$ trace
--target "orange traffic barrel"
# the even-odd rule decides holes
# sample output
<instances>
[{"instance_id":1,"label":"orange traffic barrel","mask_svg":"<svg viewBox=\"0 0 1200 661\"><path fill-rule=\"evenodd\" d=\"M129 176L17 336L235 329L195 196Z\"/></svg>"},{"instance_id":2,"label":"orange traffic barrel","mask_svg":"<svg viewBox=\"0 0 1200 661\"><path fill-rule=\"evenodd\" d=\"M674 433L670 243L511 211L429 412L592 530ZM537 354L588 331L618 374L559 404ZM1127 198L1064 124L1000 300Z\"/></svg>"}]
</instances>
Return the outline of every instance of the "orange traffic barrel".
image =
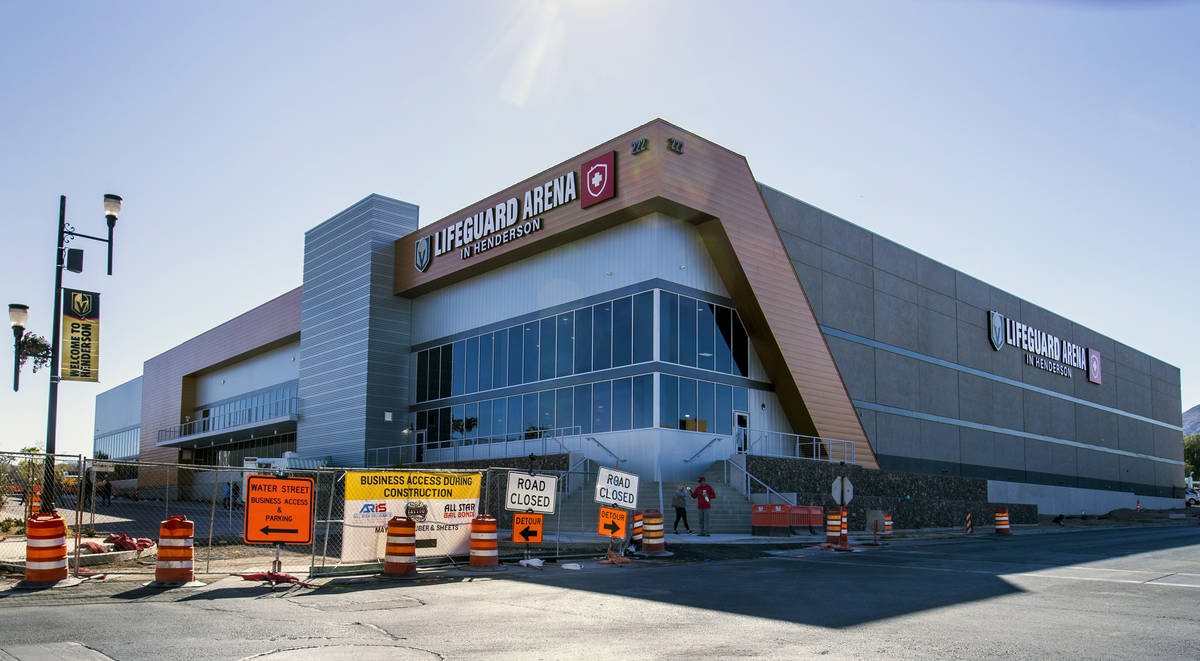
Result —
<instances>
[{"instance_id":1,"label":"orange traffic barrel","mask_svg":"<svg viewBox=\"0 0 1200 661\"><path fill-rule=\"evenodd\" d=\"M643 528L644 532L643 543L641 549L644 553L651 554L665 552L665 544L663 526L663 518L661 512L655 509L649 509L644 512Z\"/></svg>"},{"instance_id":2,"label":"orange traffic barrel","mask_svg":"<svg viewBox=\"0 0 1200 661\"><path fill-rule=\"evenodd\" d=\"M891 536L893 533L893 521L890 513L884 512L884 530L882 534L884 536Z\"/></svg>"},{"instance_id":3,"label":"orange traffic barrel","mask_svg":"<svg viewBox=\"0 0 1200 661\"><path fill-rule=\"evenodd\" d=\"M498 523L494 517L483 515L474 519L471 524L470 554L469 566L478 567L498 566Z\"/></svg>"},{"instance_id":4,"label":"orange traffic barrel","mask_svg":"<svg viewBox=\"0 0 1200 661\"><path fill-rule=\"evenodd\" d=\"M1011 534L1009 515L1007 509L995 509L995 534Z\"/></svg>"},{"instance_id":5,"label":"orange traffic barrel","mask_svg":"<svg viewBox=\"0 0 1200 661\"><path fill-rule=\"evenodd\" d=\"M643 536L644 514L641 510L636 510L634 514L634 518L632 536L632 545L637 548L641 548L643 541Z\"/></svg>"},{"instance_id":6,"label":"orange traffic barrel","mask_svg":"<svg viewBox=\"0 0 1200 661\"><path fill-rule=\"evenodd\" d=\"M841 510L831 510L828 511L826 519L827 526L826 527L826 543L831 544L836 544L840 541L842 523L841 514Z\"/></svg>"},{"instance_id":7,"label":"orange traffic barrel","mask_svg":"<svg viewBox=\"0 0 1200 661\"><path fill-rule=\"evenodd\" d=\"M25 583L54 583L68 578L66 528L65 519L56 514L35 514L28 519L26 524L27 542L25 573Z\"/></svg>"},{"instance_id":8,"label":"orange traffic barrel","mask_svg":"<svg viewBox=\"0 0 1200 661\"><path fill-rule=\"evenodd\" d=\"M31 490L31 497L28 499L26 507L26 518L30 518L34 517L40 513L40 506L41 502L40 495L40 487L34 486Z\"/></svg>"},{"instance_id":9,"label":"orange traffic barrel","mask_svg":"<svg viewBox=\"0 0 1200 661\"><path fill-rule=\"evenodd\" d=\"M194 581L194 523L181 514L161 522L158 543L155 583L164 584L185 584Z\"/></svg>"},{"instance_id":10,"label":"orange traffic barrel","mask_svg":"<svg viewBox=\"0 0 1200 661\"><path fill-rule=\"evenodd\" d=\"M384 574L408 575L416 573L415 539L416 523L413 519L403 516L395 516L388 521L384 565ZM472 540L472 555L471 560L474 564L474 543Z\"/></svg>"}]
</instances>

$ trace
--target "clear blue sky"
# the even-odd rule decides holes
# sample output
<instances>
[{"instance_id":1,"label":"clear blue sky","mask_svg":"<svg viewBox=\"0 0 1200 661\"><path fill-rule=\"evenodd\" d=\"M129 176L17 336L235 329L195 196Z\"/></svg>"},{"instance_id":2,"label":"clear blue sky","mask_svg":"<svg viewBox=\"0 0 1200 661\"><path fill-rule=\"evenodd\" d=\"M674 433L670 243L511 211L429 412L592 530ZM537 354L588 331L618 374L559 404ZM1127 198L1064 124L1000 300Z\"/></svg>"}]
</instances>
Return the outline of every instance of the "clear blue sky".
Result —
<instances>
[{"instance_id":1,"label":"clear blue sky","mask_svg":"<svg viewBox=\"0 0 1200 661\"><path fill-rule=\"evenodd\" d=\"M84 233L102 233L101 195L114 191L127 200L117 231L115 276L103 276L103 245L86 243L87 269L64 284L103 292L101 384L64 383L60 390L58 446L64 452L90 452L95 394L139 375L144 360L300 284L303 232L373 191L419 204L424 224L657 116L745 155L758 179L1183 369L1183 408L1200 403L1196 250L1200 244L1197 110L1200 106L1200 4L1176 2L671 2L37 3L0 0L6 43L0 61L0 189L5 237L0 246L0 301L30 304L32 330L49 335L57 196L68 195L68 220ZM44 443L47 379L26 369L20 393L0 392L0 450ZM10 379L11 354L2 352L3 381Z\"/></svg>"}]
</instances>

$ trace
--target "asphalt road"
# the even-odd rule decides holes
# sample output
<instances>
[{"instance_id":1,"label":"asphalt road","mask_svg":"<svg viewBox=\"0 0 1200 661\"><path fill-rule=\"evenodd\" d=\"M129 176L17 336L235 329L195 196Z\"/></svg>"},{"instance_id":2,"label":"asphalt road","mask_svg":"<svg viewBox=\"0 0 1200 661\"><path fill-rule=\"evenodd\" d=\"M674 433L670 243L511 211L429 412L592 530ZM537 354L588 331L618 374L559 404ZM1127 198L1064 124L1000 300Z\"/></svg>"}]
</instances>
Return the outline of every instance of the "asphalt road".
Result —
<instances>
[{"instance_id":1,"label":"asphalt road","mask_svg":"<svg viewBox=\"0 0 1200 661\"><path fill-rule=\"evenodd\" d=\"M508 568L496 574L458 570L422 574L416 581L384 582L374 579L333 579L318 588L269 588L227 577L200 588L155 591L127 580L37 592L0 590L0 659L239 659L257 655L269 661L308 659L455 659L688 658L826 658L1200 659L1200 526L1173 526L903 543L848 554L816 549L772 550L757 558L704 561L702 547L691 548L688 561L615 567L583 560L581 570ZM735 556L713 547L714 558Z\"/></svg>"}]
</instances>

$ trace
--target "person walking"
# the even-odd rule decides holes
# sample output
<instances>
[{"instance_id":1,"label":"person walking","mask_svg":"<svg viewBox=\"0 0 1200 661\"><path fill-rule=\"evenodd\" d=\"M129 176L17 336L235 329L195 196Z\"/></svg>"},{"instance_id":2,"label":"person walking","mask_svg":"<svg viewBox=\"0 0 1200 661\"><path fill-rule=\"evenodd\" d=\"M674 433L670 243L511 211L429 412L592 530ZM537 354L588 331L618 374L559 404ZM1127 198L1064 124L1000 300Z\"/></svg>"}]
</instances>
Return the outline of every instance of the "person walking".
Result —
<instances>
[{"instance_id":1,"label":"person walking","mask_svg":"<svg viewBox=\"0 0 1200 661\"><path fill-rule=\"evenodd\" d=\"M230 510L231 500L232 483L227 483L224 488L223 504L225 509Z\"/></svg>"},{"instance_id":2,"label":"person walking","mask_svg":"<svg viewBox=\"0 0 1200 661\"><path fill-rule=\"evenodd\" d=\"M682 520L688 535L692 533L687 517L685 498L691 495L691 490L683 483L678 483L677 488L672 497L672 505L675 510L676 517L674 523L674 533L678 535L678 524Z\"/></svg>"},{"instance_id":3,"label":"person walking","mask_svg":"<svg viewBox=\"0 0 1200 661\"><path fill-rule=\"evenodd\" d=\"M698 485L691 490L691 494L697 501L700 529L699 536L710 536L709 529L709 517L712 500L716 498L716 493L712 486L707 484L703 475L698 478Z\"/></svg>"},{"instance_id":4,"label":"person walking","mask_svg":"<svg viewBox=\"0 0 1200 661\"><path fill-rule=\"evenodd\" d=\"M113 485L106 477L100 488L100 493L103 505L110 507L113 493Z\"/></svg>"}]
</instances>

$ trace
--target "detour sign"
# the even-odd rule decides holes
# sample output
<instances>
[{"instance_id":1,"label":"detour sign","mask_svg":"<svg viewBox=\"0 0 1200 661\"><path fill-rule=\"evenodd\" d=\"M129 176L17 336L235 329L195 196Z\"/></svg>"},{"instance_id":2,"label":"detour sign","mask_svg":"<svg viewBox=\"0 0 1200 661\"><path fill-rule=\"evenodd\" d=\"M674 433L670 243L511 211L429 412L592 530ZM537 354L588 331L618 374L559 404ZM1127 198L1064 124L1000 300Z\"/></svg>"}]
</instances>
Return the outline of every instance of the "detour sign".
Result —
<instances>
[{"instance_id":1,"label":"detour sign","mask_svg":"<svg viewBox=\"0 0 1200 661\"><path fill-rule=\"evenodd\" d=\"M251 544L288 544L305 545L312 543L312 523L314 484L313 478L290 478L265 475L249 475L247 479L247 489L244 534L244 542Z\"/></svg>"}]
</instances>

